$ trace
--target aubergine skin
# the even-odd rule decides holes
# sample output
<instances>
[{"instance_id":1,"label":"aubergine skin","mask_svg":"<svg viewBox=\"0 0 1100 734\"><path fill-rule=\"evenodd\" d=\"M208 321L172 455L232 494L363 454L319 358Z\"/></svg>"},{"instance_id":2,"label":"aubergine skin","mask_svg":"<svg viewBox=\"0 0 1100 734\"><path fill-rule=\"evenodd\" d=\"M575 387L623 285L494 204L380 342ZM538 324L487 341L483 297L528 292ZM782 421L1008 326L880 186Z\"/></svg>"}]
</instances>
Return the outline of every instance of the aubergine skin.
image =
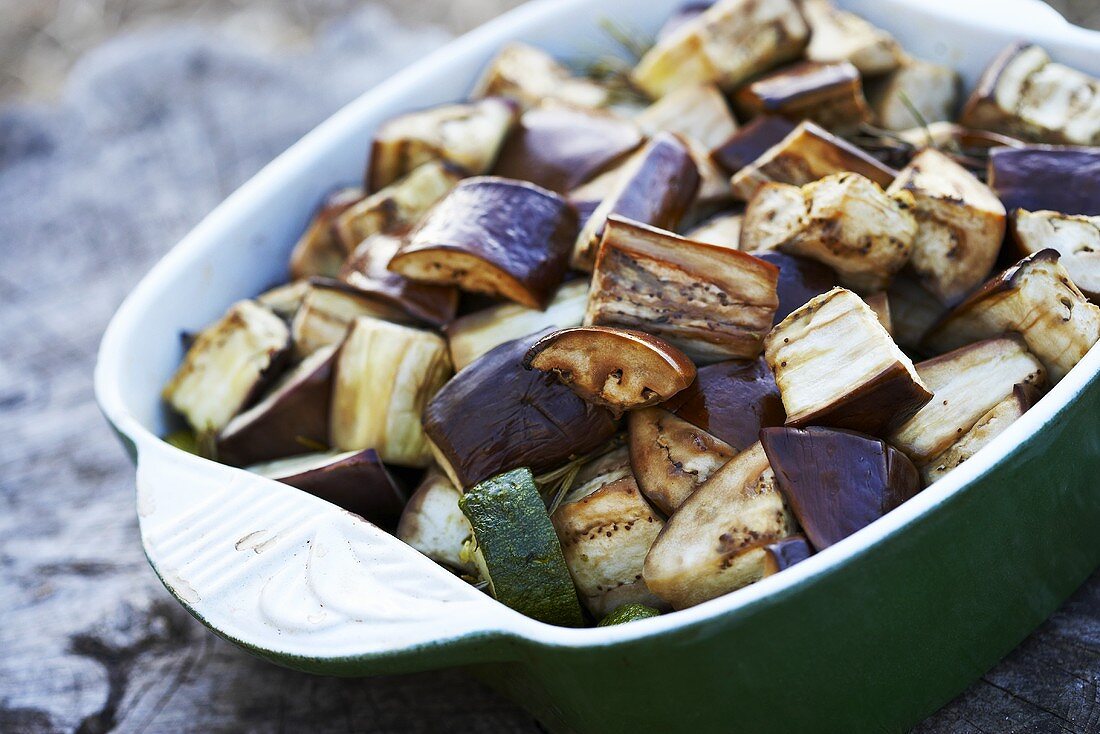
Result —
<instances>
[{"instance_id":1,"label":"aubergine skin","mask_svg":"<svg viewBox=\"0 0 1100 734\"><path fill-rule=\"evenodd\" d=\"M784 425L786 416L774 376L761 357L755 360L730 360L699 368L694 383L660 406L727 443L739 452L756 443L761 428Z\"/></svg>"},{"instance_id":2,"label":"aubergine skin","mask_svg":"<svg viewBox=\"0 0 1100 734\"><path fill-rule=\"evenodd\" d=\"M988 183L1009 213L1021 208L1029 211L1050 210L1069 215L1100 216L1100 148L1043 146L1035 145L1018 148L1001 147L990 150L988 166Z\"/></svg>"},{"instance_id":3,"label":"aubergine skin","mask_svg":"<svg viewBox=\"0 0 1100 734\"><path fill-rule=\"evenodd\" d=\"M768 565L770 574L777 573L802 561L813 555L814 551L805 537L801 535L794 535L766 545L765 549L768 554Z\"/></svg>"},{"instance_id":4,"label":"aubergine skin","mask_svg":"<svg viewBox=\"0 0 1100 734\"><path fill-rule=\"evenodd\" d=\"M807 303L811 299L828 291L836 285L838 281L835 272L826 265L807 258L791 255L775 250L763 252L753 252L753 256L770 263L780 269L777 288L779 303L773 323L777 324L791 313Z\"/></svg>"},{"instance_id":5,"label":"aubergine skin","mask_svg":"<svg viewBox=\"0 0 1100 734\"><path fill-rule=\"evenodd\" d=\"M780 142L795 128L795 124L784 118L772 115L761 115L740 128L723 144L712 153L713 160L732 175L758 158L767 150Z\"/></svg>"},{"instance_id":6,"label":"aubergine skin","mask_svg":"<svg viewBox=\"0 0 1100 734\"><path fill-rule=\"evenodd\" d=\"M272 404L262 412L242 414L230 422L216 439L217 458L220 462L235 466L246 466L294 455L315 451L318 445L325 446L329 445L329 414L333 371L337 350L333 347L328 355L302 374L295 374L287 379L293 382L276 388ZM261 400L256 406L263 405L265 401Z\"/></svg>"},{"instance_id":7,"label":"aubergine skin","mask_svg":"<svg viewBox=\"0 0 1100 734\"><path fill-rule=\"evenodd\" d=\"M499 345L463 369L436 394L424 412L423 423L426 434L438 452L450 465L457 484L464 489L511 468L526 466L536 473L557 467L573 457L590 452L607 442L618 428L610 410L586 402L552 374L524 369L522 365L527 351L553 329L546 329L532 335Z\"/></svg>"},{"instance_id":8,"label":"aubergine skin","mask_svg":"<svg viewBox=\"0 0 1100 734\"><path fill-rule=\"evenodd\" d=\"M278 481L293 486L339 506L385 529L395 528L406 500L406 493L390 473L375 450L367 449L353 455L319 468L307 470L295 475L279 477Z\"/></svg>"},{"instance_id":9,"label":"aubergine skin","mask_svg":"<svg viewBox=\"0 0 1100 734\"><path fill-rule=\"evenodd\" d=\"M391 304L418 320L434 326L443 326L455 318L458 305L458 290L454 287L417 283L387 269L388 264L402 243L401 237L388 234L380 234L370 237L358 246L344 264L339 279L355 290Z\"/></svg>"},{"instance_id":10,"label":"aubergine skin","mask_svg":"<svg viewBox=\"0 0 1100 734\"><path fill-rule=\"evenodd\" d=\"M534 308L545 308L564 279L577 230L577 214L565 199L552 192L525 182L493 177L477 177L461 181L415 228L390 262L390 270L410 275L408 265L435 252L441 261L451 252L473 256L485 270L495 270L514 284L492 293Z\"/></svg>"},{"instance_id":11,"label":"aubergine skin","mask_svg":"<svg viewBox=\"0 0 1100 734\"><path fill-rule=\"evenodd\" d=\"M528 110L504 142L493 172L496 176L528 181L560 194L565 194L621 160L643 142L642 134L634 124L605 113L557 106Z\"/></svg>"},{"instance_id":12,"label":"aubergine skin","mask_svg":"<svg viewBox=\"0 0 1100 734\"><path fill-rule=\"evenodd\" d=\"M880 439L851 431L818 427L802 428L763 428L760 438L781 490L813 547L820 551L864 527L917 494L921 488L920 476L915 466L904 454Z\"/></svg>"}]
</instances>

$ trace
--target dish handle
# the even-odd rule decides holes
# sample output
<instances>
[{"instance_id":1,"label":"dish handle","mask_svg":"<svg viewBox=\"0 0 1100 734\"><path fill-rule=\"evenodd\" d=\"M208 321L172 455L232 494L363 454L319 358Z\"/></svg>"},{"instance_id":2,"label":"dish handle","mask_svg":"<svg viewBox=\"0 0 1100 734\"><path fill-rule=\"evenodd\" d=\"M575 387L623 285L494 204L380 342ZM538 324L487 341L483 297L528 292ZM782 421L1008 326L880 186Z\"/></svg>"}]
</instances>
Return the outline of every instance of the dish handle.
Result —
<instances>
[{"instance_id":1,"label":"dish handle","mask_svg":"<svg viewBox=\"0 0 1100 734\"><path fill-rule=\"evenodd\" d=\"M156 440L137 441L137 503L142 539L147 558L167 588L192 614L218 634L278 663L315 672L356 674L405 671L505 659L505 631L517 615L382 530L351 513L297 489L248 472L201 459Z\"/></svg>"}]
</instances>

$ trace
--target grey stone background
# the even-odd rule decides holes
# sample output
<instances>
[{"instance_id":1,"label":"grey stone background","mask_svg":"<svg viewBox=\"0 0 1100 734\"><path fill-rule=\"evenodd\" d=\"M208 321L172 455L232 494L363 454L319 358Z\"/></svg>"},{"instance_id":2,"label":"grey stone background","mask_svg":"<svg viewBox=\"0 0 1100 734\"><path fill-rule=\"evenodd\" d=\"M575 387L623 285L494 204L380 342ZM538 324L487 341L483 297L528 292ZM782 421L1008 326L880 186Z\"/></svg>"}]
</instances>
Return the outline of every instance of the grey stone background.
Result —
<instances>
[{"instance_id":1,"label":"grey stone background","mask_svg":"<svg viewBox=\"0 0 1100 734\"><path fill-rule=\"evenodd\" d=\"M342 9L338 20L302 22L302 39L270 46L245 42L234 28L177 22L153 28L122 24L127 32L81 56L54 91L12 93L22 101L0 106L0 495L0 732L368 732L538 732L531 717L456 671L352 681L305 676L262 663L210 634L173 602L147 567L141 552L133 506L133 473L91 400L91 370L102 329L122 298L148 268L200 219L248 177L338 107L391 72L436 47L472 17L453 21L458 3L428 2L420 9L448 21L438 27L416 26L411 0L398 15L381 5ZM1100 732L1100 573L1017 650L950 705L916 729L923 734ZM0 34L9 32L12 2L0 0ZM481 13L490 15L504 3L485 0Z\"/></svg>"}]
</instances>

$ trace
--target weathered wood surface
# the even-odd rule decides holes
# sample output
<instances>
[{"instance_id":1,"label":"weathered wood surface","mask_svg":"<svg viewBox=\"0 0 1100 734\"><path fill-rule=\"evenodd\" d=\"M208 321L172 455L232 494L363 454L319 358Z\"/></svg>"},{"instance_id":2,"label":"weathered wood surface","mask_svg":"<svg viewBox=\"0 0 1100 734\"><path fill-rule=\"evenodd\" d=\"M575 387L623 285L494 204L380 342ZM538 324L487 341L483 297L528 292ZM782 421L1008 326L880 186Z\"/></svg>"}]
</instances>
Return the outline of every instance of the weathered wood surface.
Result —
<instances>
[{"instance_id":1,"label":"weathered wood surface","mask_svg":"<svg viewBox=\"0 0 1100 734\"><path fill-rule=\"evenodd\" d=\"M437 732L538 732L530 716L456 671L357 681L294 674L255 659L210 634L173 602L144 563L132 505L133 473L93 403L90 380L97 341L112 311L149 266L221 199L314 124L389 71L442 42L442 33L398 30L371 9L327 35L309 55L277 59L253 57L192 29L177 29L117 41L90 56L75 70L62 104L49 108L8 107L0 113L0 421L0 732ZM918 728L921 733L1100 732L1100 581L1097 574L1031 638L961 697Z\"/></svg>"}]
</instances>

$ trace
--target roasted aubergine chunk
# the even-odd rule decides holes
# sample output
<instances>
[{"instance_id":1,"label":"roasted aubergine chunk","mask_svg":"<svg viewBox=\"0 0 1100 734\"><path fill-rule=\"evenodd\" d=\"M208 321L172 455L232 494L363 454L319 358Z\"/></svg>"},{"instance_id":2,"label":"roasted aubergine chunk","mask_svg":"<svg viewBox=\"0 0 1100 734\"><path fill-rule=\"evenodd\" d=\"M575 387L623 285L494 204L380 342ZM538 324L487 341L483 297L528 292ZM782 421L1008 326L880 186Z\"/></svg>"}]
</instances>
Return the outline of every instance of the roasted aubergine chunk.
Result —
<instances>
[{"instance_id":1,"label":"roasted aubergine chunk","mask_svg":"<svg viewBox=\"0 0 1100 734\"><path fill-rule=\"evenodd\" d=\"M659 407L653 407L630 412L628 419L630 457L634 475L643 494L666 515L671 515L695 489L736 454L737 450L705 430Z\"/></svg>"},{"instance_id":2,"label":"roasted aubergine chunk","mask_svg":"<svg viewBox=\"0 0 1100 734\"><path fill-rule=\"evenodd\" d=\"M857 147L832 134L813 122L804 121L779 142L774 145L751 163L738 170L730 180L736 198L749 202L761 187L770 182L784 183L799 186L808 184L828 175L849 172L865 177L883 187L889 186L897 173Z\"/></svg>"},{"instance_id":3,"label":"roasted aubergine chunk","mask_svg":"<svg viewBox=\"0 0 1100 734\"><path fill-rule=\"evenodd\" d=\"M921 468L921 474L926 486L931 484L946 475L972 457L1023 415L1038 400L1041 391L1031 385L1015 385L1012 395L1003 400L987 412L965 433L960 437L946 450Z\"/></svg>"},{"instance_id":4,"label":"roasted aubergine chunk","mask_svg":"<svg viewBox=\"0 0 1100 734\"><path fill-rule=\"evenodd\" d=\"M515 100L525 107L534 107L549 99L580 107L602 107L610 101L608 89L590 80L573 76L568 69L542 50L524 43L513 42L504 46L482 74L471 96L475 98L502 97Z\"/></svg>"},{"instance_id":5,"label":"roasted aubergine chunk","mask_svg":"<svg viewBox=\"0 0 1100 734\"><path fill-rule=\"evenodd\" d=\"M653 541L664 526L663 520L641 493L630 470L629 458L624 447L614 453L604 472L581 484L566 496L551 518L561 544L563 554L582 602L594 617L601 618L623 604L634 603L658 608L665 605L647 589L642 577L643 563Z\"/></svg>"},{"instance_id":6,"label":"roasted aubergine chunk","mask_svg":"<svg viewBox=\"0 0 1100 734\"><path fill-rule=\"evenodd\" d=\"M586 222L574 245L571 263L575 269L588 271L592 269L609 216L615 216L666 230L674 230L694 200L700 181L697 167L685 142L677 136L669 133L658 133L649 143L626 163L617 174L611 189Z\"/></svg>"},{"instance_id":7,"label":"roasted aubergine chunk","mask_svg":"<svg viewBox=\"0 0 1100 734\"><path fill-rule=\"evenodd\" d=\"M905 191L886 192L873 181L854 173L832 174L799 189L783 184L769 184L762 188L746 209L746 222L742 232L742 247L753 245L765 249L777 248L788 254L809 258L828 266L836 272L840 284L863 293L871 293L885 289L909 260L918 229L913 196Z\"/></svg>"},{"instance_id":8,"label":"roasted aubergine chunk","mask_svg":"<svg viewBox=\"0 0 1100 734\"><path fill-rule=\"evenodd\" d=\"M750 253L780 269L777 287L779 303L773 322L777 324L814 297L831 290L838 282L837 274L829 267L810 259L787 254L777 250L770 251L758 251Z\"/></svg>"},{"instance_id":9,"label":"roasted aubergine chunk","mask_svg":"<svg viewBox=\"0 0 1100 734\"><path fill-rule=\"evenodd\" d=\"M867 82L865 86L866 94L877 124L888 130L905 131L918 127L923 128L929 123L952 119L957 104L960 81L957 73L950 67L907 57L897 69L883 76Z\"/></svg>"},{"instance_id":10,"label":"roasted aubergine chunk","mask_svg":"<svg viewBox=\"0 0 1100 734\"><path fill-rule=\"evenodd\" d=\"M739 249L743 221L744 217L743 212L737 211L729 211L719 213L688 229L684 234L686 239L734 249Z\"/></svg>"},{"instance_id":11,"label":"roasted aubergine chunk","mask_svg":"<svg viewBox=\"0 0 1100 734\"><path fill-rule=\"evenodd\" d=\"M218 461L237 466L244 466L315 451L329 446L329 412L332 387L332 374L337 348L335 344L318 349L279 379L265 396L250 408L234 417L217 436L216 445Z\"/></svg>"},{"instance_id":12,"label":"roasted aubergine chunk","mask_svg":"<svg viewBox=\"0 0 1100 734\"><path fill-rule=\"evenodd\" d=\"M450 191L465 174L459 169L441 160L432 160L421 165L402 177L346 209L335 218L333 226L346 256L350 255L363 240L375 234L406 230L417 223L424 214Z\"/></svg>"},{"instance_id":13,"label":"roasted aubergine chunk","mask_svg":"<svg viewBox=\"0 0 1100 734\"><path fill-rule=\"evenodd\" d=\"M358 188L341 188L328 195L316 212L309 226L295 245L290 258L290 274L293 279L298 280L315 276L336 277L347 255L346 251L334 228L335 220L349 208L364 198L364 192Z\"/></svg>"},{"instance_id":14,"label":"roasted aubergine chunk","mask_svg":"<svg viewBox=\"0 0 1100 734\"><path fill-rule=\"evenodd\" d=\"M1048 248L1060 252L1060 262L1067 271L1075 285L1094 303L1100 298L1100 216L1087 217L1063 214L1051 211L1031 212L1018 208L1014 213L1012 231L1018 248L1024 256L1029 256Z\"/></svg>"},{"instance_id":15,"label":"roasted aubergine chunk","mask_svg":"<svg viewBox=\"0 0 1100 734\"><path fill-rule=\"evenodd\" d=\"M925 346L940 353L983 339L1014 331L1021 334L1030 352L1041 361L1052 384L1060 381L1100 338L1100 308L1087 300L1061 264L1057 250L1045 249L1026 258L989 281L978 291L950 312L925 338Z\"/></svg>"},{"instance_id":16,"label":"roasted aubergine chunk","mask_svg":"<svg viewBox=\"0 0 1100 734\"><path fill-rule=\"evenodd\" d=\"M705 364L732 358L757 357L778 303L776 288L778 270L774 266L739 251L687 240L668 232L611 216L605 230L594 273L584 324L602 325L643 330L676 346L697 363Z\"/></svg>"},{"instance_id":17,"label":"roasted aubergine chunk","mask_svg":"<svg viewBox=\"0 0 1100 734\"><path fill-rule=\"evenodd\" d=\"M932 400L888 437L892 444L907 454L917 467L922 470L972 428L981 417L998 404L1012 395L1017 384L1027 385L1038 389L1045 386L1046 376L1043 366L1027 349L1022 339L1015 334L969 344L946 354L918 363L916 369L923 382L934 394Z\"/></svg>"},{"instance_id":18,"label":"roasted aubergine chunk","mask_svg":"<svg viewBox=\"0 0 1100 734\"><path fill-rule=\"evenodd\" d=\"M850 131L871 120L871 112L864 94L860 73L851 63L844 61L826 63L809 61L782 68L765 75L742 87L734 97L739 114L747 118L765 114L777 115L796 122L809 119L829 130L840 132Z\"/></svg>"},{"instance_id":19,"label":"roasted aubergine chunk","mask_svg":"<svg viewBox=\"0 0 1100 734\"><path fill-rule=\"evenodd\" d=\"M566 194L603 172L612 168L643 143L643 136L637 125L607 112L574 108L566 106L548 105L526 111L505 142L493 172L497 176L527 181L560 194Z\"/></svg>"},{"instance_id":20,"label":"roasted aubergine chunk","mask_svg":"<svg viewBox=\"0 0 1100 734\"><path fill-rule=\"evenodd\" d=\"M889 302L891 322L890 332L896 342L911 354L923 355L927 351L923 346L924 337L929 331L950 309L924 288L923 288L911 272L904 271L895 278L887 292Z\"/></svg>"},{"instance_id":21,"label":"roasted aubergine chunk","mask_svg":"<svg viewBox=\"0 0 1100 734\"><path fill-rule=\"evenodd\" d=\"M671 34L659 40L642 58L631 74L632 83L652 97L658 98L686 85L711 82L728 91L753 76L797 57L806 45L809 32L794 0L719 0L703 13L684 23Z\"/></svg>"},{"instance_id":22,"label":"roasted aubergine chunk","mask_svg":"<svg viewBox=\"0 0 1100 734\"><path fill-rule=\"evenodd\" d=\"M290 334L285 322L268 309L246 300L234 304L219 321L203 330L190 346L180 367L162 391L164 399L183 417L199 436L211 436L224 428L235 415L259 394L267 380L281 367L290 345Z\"/></svg>"},{"instance_id":23,"label":"roasted aubergine chunk","mask_svg":"<svg viewBox=\"0 0 1100 734\"><path fill-rule=\"evenodd\" d=\"M341 344L353 321L358 317L367 316L398 322L409 321L406 313L381 299L351 287L341 281L317 279L311 282L300 306L290 323L295 355L299 358L304 358L325 346Z\"/></svg>"},{"instance_id":24,"label":"roasted aubergine chunk","mask_svg":"<svg viewBox=\"0 0 1100 734\"><path fill-rule=\"evenodd\" d=\"M990 186L1009 212L1022 208L1030 211L1049 210L1069 215L1100 216L1100 148L1080 148L1045 146L1029 146L1024 148L1002 147L993 148L989 153L987 180Z\"/></svg>"},{"instance_id":25,"label":"roasted aubergine chunk","mask_svg":"<svg viewBox=\"0 0 1100 734\"><path fill-rule=\"evenodd\" d=\"M534 309L512 303L502 303L461 316L445 326L444 330L455 371L460 370L490 350L503 343L549 329L562 329L580 326L583 320L588 298L589 284L588 279L576 279L562 284L545 310Z\"/></svg>"},{"instance_id":26,"label":"roasted aubergine chunk","mask_svg":"<svg viewBox=\"0 0 1100 734\"><path fill-rule=\"evenodd\" d=\"M776 485L776 477L760 444L756 443L716 472L685 501L670 519L652 546L645 560L642 576L650 590L676 609L683 609L736 590L761 579L774 569L774 558L764 547L795 534L796 523Z\"/></svg>"},{"instance_id":27,"label":"roasted aubergine chunk","mask_svg":"<svg viewBox=\"0 0 1100 734\"><path fill-rule=\"evenodd\" d=\"M918 225L909 264L924 288L948 305L957 303L981 284L994 267L1004 237L1006 214L1003 204L989 188L968 171L942 152L929 148L917 154L889 188L888 193L908 191L915 200L915 214Z\"/></svg>"},{"instance_id":28,"label":"roasted aubergine chunk","mask_svg":"<svg viewBox=\"0 0 1100 734\"><path fill-rule=\"evenodd\" d=\"M378 302L385 303L407 314L409 318L434 326L442 326L454 319L458 304L459 294L457 288L415 282L388 269L388 264L404 242L401 236L381 233L367 238L355 250L342 267L339 274L340 280L356 291L364 294Z\"/></svg>"},{"instance_id":29,"label":"roasted aubergine chunk","mask_svg":"<svg viewBox=\"0 0 1100 734\"><path fill-rule=\"evenodd\" d=\"M730 174L736 173L762 156L771 148L785 139L795 128L795 124L784 118L772 115L760 115L739 128L726 140L716 147L712 153L712 159Z\"/></svg>"},{"instance_id":30,"label":"roasted aubergine chunk","mask_svg":"<svg viewBox=\"0 0 1100 734\"><path fill-rule=\"evenodd\" d=\"M691 384L696 375L696 367L684 353L662 340L640 331L602 326L588 326L565 329L546 335L533 345L524 358L524 367L552 374L585 400L609 408L615 414L664 402Z\"/></svg>"},{"instance_id":31,"label":"roasted aubergine chunk","mask_svg":"<svg viewBox=\"0 0 1100 734\"><path fill-rule=\"evenodd\" d=\"M765 340L765 357L774 374L785 409L789 426L824 425L855 430L874 435L883 435L912 416L932 398L932 392L924 385L909 358L898 348L871 308L855 294L842 288L837 288L811 300L775 327Z\"/></svg>"},{"instance_id":32,"label":"roasted aubergine chunk","mask_svg":"<svg viewBox=\"0 0 1100 734\"><path fill-rule=\"evenodd\" d=\"M783 425L785 421L785 413L774 377L763 358L752 360L731 360L710 365L699 369L695 380L690 386L667 401L662 407L729 444L737 451L744 450L756 441L761 427Z\"/></svg>"},{"instance_id":33,"label":"roasted aubergine chunk","mask_svg":"<svg viewBox=\"0 0 1100 734\"><path fill-rule=\"evenodd\" d=\"M388 470L374 449L339 453L318 453L292 457L247 467L250 471L303 490L356 514L385 529L392 529L397 522L405 502L405 491Z\"/></svg>"},{"instance_id":34,"label":"roasted aubergine chunk","mask_svg":"<svg viewBox=\"0 0 1100 734\"><path fill-rule=\"evenodd\" d=\"M482 175L490 170L506 136L518 118L519 108L515 102L501 98L489 98L472 102L445 105L397 116L382 124L374 136L366 176L368 191L375 192L404 176L424 163L439 160L449 162L469 175Z\"/></svg>"},{"instance_id":35,"label":"roasted aubergine chunk","mask_svg":"<svg viewBox=\"0 0 1100 734\"><path fill-rule=\"evenodd\" d=\"M459 506L459 500L462 494L441 471L431 469L425 476L404 507L395 532L398 538L433 560L454 570L471 575L477 574L476 567L470 558L462 552L464 542L472 536L472 527Z\"/></svg>"},{"instance_id":36,"label":"roasted aubergine chunk","mask_svg":"<svg viewBox=\"0 0 1100 734\"><path fill-rule=\"evenodd\" d=\"M1100 80L1064 65L1052 62L1046 51L1037 45L1020 42L1007 47L987 68L964 108L960 121L963 125L1000 132L1034 142L1095 146L1100 144Z\"/></svg>"},{"instance_id":37,"label":"roasted aubergine chunk","mask_svg":"<svg viewBox=\"0 0 1100 734\"><path fill-rule=\"evenodd\" d=\"M698 143L708 153L726 142L737 130L737 123L721 91L713 84L706 83L681 87L662 97L640 112L633 120L645 135L651 137L660 132L670 132Z\"/></svg>"},{"instance_id":38,"label":"roasted aubergine chunk","mask_svg":"<svg viewBox=\"0 0 1100 734\"><path fill-rule=\"evenodd\" d=\"M547 332L542 332L497 346L463 369L436 394L423 413L423 425L437 460L457 487L467 488L510 467L527 466L536 472L544 472L595 450L609 440L616 430L616 424L610 411L585 401L551 375L523 368L522 363L527 351Z\"/></svg>"},{"instance_id":39,"label":"roasted aubergine chunk","mask_svg":"<svg viewBox=\"0 0 1100 734\"><path fill-rule=\"evenodd\" d=\"M921 488L919 473L904 454L880 439L850 431L814 426L807 428L766 428L761 433L762 448L774 472L778 486L811 544L819 551L841 540L864 527L917 494Z\"/></svg>"},{"instance_id":40,"label":"roasted aubergine chunk","mask_svg":"<svg viewBox=\"0 0 1100 734\"><path fill-rule=\"evenodd\" d=\"M894 70L903 62L905 55L900 46L890 34L855 14L839 9L829 0L801 0L801 10L811 30L811 37L806 52L806 58L812 61L825 63L850 62L865 76L881 75Z\"/></svg>"},{"instance_id":41,"label":"roasted aubergine chunk","mask_svg":"<svg viewBox=\"0 0 1100 734\"><path fill-rule=\"evenodd\" d=\"M531 308L546 308L564 277L576 226L576 214L564 199L550 191L526 182L493 177L478 177L464 180L436 206L410 234L390 261L388 269L415 281L440 285L455 285L464 290L504 298Z\"/></svg>"},{"instance_id":42,"label":"roasted aubergine chunk","mask_svg":"<svg viewBox=\"0 0 1100 734\"><path fill-rule=\"evenodd\" d=\"M369 317L359 317L354 323L340 350L336 363L332 398L330 435L333 445L344 450L376 449L385 462L401 466L427 467L432 457L419 418L426 405L452 374L445 342L436 334L395 324Z\"/></svg>"}]
</instances>

